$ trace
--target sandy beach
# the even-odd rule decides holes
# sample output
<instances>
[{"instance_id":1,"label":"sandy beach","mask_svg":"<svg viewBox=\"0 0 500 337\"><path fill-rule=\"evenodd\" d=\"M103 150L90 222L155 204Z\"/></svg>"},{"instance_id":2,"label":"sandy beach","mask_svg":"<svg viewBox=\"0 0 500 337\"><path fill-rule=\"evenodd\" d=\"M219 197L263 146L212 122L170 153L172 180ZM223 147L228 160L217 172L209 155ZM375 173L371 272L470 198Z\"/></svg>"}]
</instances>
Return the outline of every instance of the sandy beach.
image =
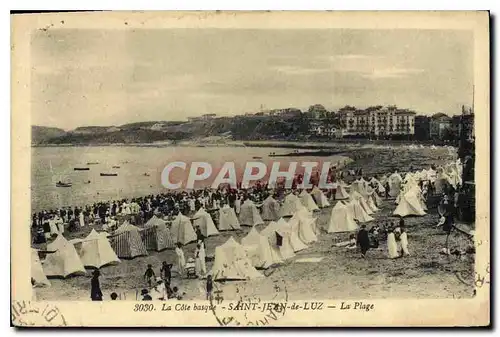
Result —
<instances>
[{"instance_id":1,"label":"sandy beach","mask_svg":"<svg viewBox=\"0 0 500 337\"><path fill-rule=\"evenodd\" d=\"M382 242L380 248L369 251L366 259L362 259L358 251L333 246L338 242L348 240L348 233L328 234L325 229L332 207L325 208L316 214L319 240L283 264L261 272L268 276L258 281L246 281L217 283L217 287L226 294L247 290L264 300L271 300L275 293L275 285L279 282L284 283L289 300L314 299L411 298L465 298L473 296L474 255L448 256L439 253L445 244L446 234L436 227L438 220L437 210L431 202L427 216L405 218L411 256L394 260L388 259L386 243ZM135 300L135 293L144 287L143 274L148 264L152 264L157 274L162 261L175 264L175 255L172 249L160 252L150 252L148 256L122 261L119 265L101 268L101 286L105 300L110 300L109 295L113 292L121 294L123 299ZM437 150L421 149L415 151L386 149L358 155L358 159L347 167L362 167L366 176L377 175L388 172L396 167L401 171L412 169L428 168L432 164L441 164L452 158L446 149ZM90 270L87 275L65 279L51 279L52 287L36 288L37 298L45 300L90 300ZM172 283L186 293L185 299L205 299L205 280L180 279L174 271ZM239 231L224 232L220 235L206 239L207 257L213 256L215 248L232 236L238 241L249 232L248 226ZM393 199L384 200L381 210L374 214L375 220L367 224L368 228L375 224L385 224L388 220L397 221L391 215L396 206ZM459 231L450 235L449 248L463 249L472 242ZM92 228L88 226L81 231L72 233L66 238L82 237L88 234ZM183 247L186 257L193 256L196 244L192 243ZM212 262L207 262L207 270L211 268ZM256 228L260 230L266 226L261 225Z\"/></svg>"}]
</instances>

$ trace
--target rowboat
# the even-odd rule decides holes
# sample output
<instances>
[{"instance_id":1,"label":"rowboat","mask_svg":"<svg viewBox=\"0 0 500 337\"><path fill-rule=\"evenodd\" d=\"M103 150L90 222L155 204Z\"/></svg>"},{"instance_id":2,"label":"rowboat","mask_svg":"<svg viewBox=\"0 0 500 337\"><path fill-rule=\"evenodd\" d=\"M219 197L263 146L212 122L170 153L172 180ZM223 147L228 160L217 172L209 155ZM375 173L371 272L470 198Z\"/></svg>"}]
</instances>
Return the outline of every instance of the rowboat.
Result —
<instances>
[{"instance_id":1,"label":"rowboat","mask_svg":"<svg viewBox=\"0 0 500 337\"><path fill-rule=\"evenodd\" d=\"M94 165L99 164L99 162L87 162L87 165Z\"/></svg>"},{"instance_id":2,"label":"rowboat","mask_svg":"<svg viewBox=\"0 0 500 337\"><path fill-rule=\"evenodd\" d=\"M71 187L72 185L73 184L69 182L63 183L65 182L60 182L60 181L56 183L56 187Z\"/></svg>"},{"instance_id":3,"label":"rowboat","mask_svg":"<svg viewBox=\"0 0 500 337\"><path fill-rule=\"evenodd\" d=\"M112 166L112 168L120 168L120 166Z\"/></svg>"},{"instance_id":4,"label":"rowboat","mask_svg":"<svg viewBox=\"0 0 500 337\"><path fill-rule=\"evenodd\" d=\"M75 166L74 171L87 171L91 169L87 167L86 167L76 167Z\"/></svg>"},{"instance_id":5,"label":"rowboat","mask_svg":"<svg viewBox=\"0 0 500 337\"><path fill-rule=\"evenodd\" d=\"M116 176L119 174L115 173L100 173L100 176Z\"/></svg>"}]
</instances>

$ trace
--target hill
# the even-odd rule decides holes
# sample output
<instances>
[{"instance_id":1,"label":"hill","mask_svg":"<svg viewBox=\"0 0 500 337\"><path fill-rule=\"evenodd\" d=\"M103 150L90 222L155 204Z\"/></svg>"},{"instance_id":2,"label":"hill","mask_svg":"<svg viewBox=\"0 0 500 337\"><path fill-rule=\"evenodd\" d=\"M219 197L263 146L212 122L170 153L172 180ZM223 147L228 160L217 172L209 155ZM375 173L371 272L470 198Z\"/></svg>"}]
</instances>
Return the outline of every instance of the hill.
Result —
<instances>
[{"instance_id":1,"label":"hill","mask_svg":"<svg viewBox=\"0 0 500 337\"><path fill-rule=\"evenodd\" d=\"M31 129L31 134L32 138L31 143L33 144L37 144L45 142L52 138L55 138L60 137L66 134L66 132L62 129L53 127L39 126L32 126Z\"/></svg>"}]
</instances>

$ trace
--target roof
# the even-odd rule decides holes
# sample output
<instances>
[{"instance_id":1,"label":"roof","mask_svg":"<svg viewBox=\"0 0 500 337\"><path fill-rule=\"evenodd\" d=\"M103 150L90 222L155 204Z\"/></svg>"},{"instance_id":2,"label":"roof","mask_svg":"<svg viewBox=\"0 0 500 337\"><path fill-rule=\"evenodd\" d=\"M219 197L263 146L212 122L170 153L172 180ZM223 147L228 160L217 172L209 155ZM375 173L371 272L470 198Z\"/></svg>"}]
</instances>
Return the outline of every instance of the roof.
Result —
<instances>
[{"instance_id":1,"label":"roof","mask_svg":"<svg viewBox=\"0 0 500 337\"><path fill-rule=\"evenodd\" d=\"M443 113L437 113L431 116L432 119L442 119L451 120L451 118L447 115Z\"/></svg>"}]
</instances>

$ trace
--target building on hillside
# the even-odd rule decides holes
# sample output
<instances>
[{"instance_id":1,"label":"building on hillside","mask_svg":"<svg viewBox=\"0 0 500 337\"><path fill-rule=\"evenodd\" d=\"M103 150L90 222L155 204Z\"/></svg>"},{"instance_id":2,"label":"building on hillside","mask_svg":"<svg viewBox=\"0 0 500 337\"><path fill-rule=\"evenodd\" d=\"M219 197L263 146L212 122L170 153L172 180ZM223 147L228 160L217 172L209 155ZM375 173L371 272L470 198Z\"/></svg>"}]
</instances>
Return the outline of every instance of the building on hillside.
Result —
<instances>
[{"instance_id":1,"label":"building on hillside","mask_svg":"<svg viewBox=\"0 0 500 337\"><path fill-rule=\"evenodd\" d=\"M430 138L430 116L418 115L416 116L415 117L415 139L418 140L422 141L429 140Z\"/></svg>"},{"instance_id":2,"label":"building on hillside","mask_svg":"<svg viewBox=\"0 0 500 337\"><path fill-rule=\"evenodd\" d=\"M316 105L311 105L308 110L308 115L310 118L317 119L322 119L327 117L328 113L327 109L322 105L320 104L314 104Z\"/></svg>"},{"instance_id":3,"label":"building on hillside","mask_svg":"<svg viewBox=\"0 0 500 337\"><path fill-rule=\"evenodd\" d=\"M339 110L340 122L342 126L342 136L359 136L380 137L396 135L414 135L415 131L415 117L416 113L407 109L399 109L394 106L383 107L377 106L365 110L349 109L343 109Z\"/></svg>"},{"instance_id":4,"label":"building on hillside","mask_svg":"<svg viewBox=\"0 0 500 337\"><path fill-rule=\"evenodd\" d=\"M156 131L160 131L164 129L165 127L166 126L162 123L156 123L150 127L150 129Z\"/></svg>"},{"instance_id":5,"label":"building on hillside","mask_svg":"<svg viewBox=\"0 0 500 337\"><path fill-rule=\"evenodd\" d=\"M451 129L452 123L452 118L451 118L447 115L443 113L436 113L431 117L430 122L430 138L433 139L441 139L445 136L446 130Z\"/></svg>"},{"instance_id":6,"label":"building on hillside","mask_svg":"<svg viewBox=\"0 0 500 337\"><path fill-rule=\"evenodd\" d=\"M117 132L121 131L121 129L115 126L111 126L113 127L109 127L106 131L107 132Z\"/></svg>"}]
</instances>

